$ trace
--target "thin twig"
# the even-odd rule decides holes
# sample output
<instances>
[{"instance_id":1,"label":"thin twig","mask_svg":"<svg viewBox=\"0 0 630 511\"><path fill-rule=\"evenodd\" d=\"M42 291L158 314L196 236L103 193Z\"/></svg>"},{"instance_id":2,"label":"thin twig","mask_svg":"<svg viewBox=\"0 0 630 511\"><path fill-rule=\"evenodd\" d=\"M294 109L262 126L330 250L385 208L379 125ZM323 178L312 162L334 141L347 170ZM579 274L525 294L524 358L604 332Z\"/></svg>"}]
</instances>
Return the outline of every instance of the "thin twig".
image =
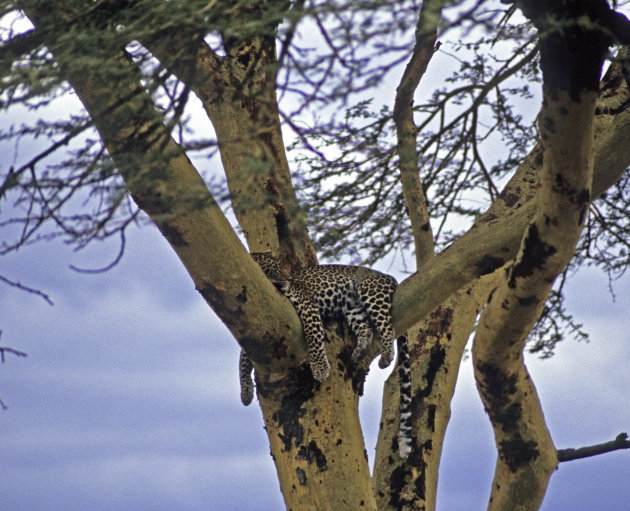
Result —
<instances>
[{"instance_id":1,"label":"thin twig","mask_svg":"<svg viewBox=\"0 0 630 511\"><path fill-rule=\"evenodd\" d=\"M47 294L43 293L43 292L36 289L25 286L19 282L13 281L1 275L0 276L0 282L3 282L11 286L26 292L39 296L45 300L49 305L53 305L52 301Z\"/></svg>"},{"instance_id":2,"label":"thin twig","mask_svg":"<svg viewBox=\"0 0 630 511\"><path fill-rule=\"evenodd\" d=\"M18 357L27 357L27 354L23 352L7 347L4 347L0 346L0 360L3 364L5 361L5 353L9 353L14 355Z\"/></svg>"}]
</instances>

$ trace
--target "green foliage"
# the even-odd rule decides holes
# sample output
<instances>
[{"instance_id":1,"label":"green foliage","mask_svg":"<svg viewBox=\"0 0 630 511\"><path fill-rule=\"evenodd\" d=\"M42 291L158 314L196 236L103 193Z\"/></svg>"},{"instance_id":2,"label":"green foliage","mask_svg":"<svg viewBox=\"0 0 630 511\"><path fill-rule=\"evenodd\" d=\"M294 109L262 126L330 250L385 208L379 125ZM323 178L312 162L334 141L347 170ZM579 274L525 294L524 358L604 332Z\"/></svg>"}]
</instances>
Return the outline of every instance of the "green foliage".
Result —
<instances>
[{"instance_id":1,"label":"green foliage","mask_svg":"<svg viewBox=\"0 0 630 511\"><path fill-rule=\"evenodd\" d=\"M255 37L275 38L278 56L274 68L284 125L290 143L294 180L322 259L370 264L389 255L408 253L413 244L400 185L396 140L391 108L395 88L413 46L419 1L387 2L383 0L319 2L198 0L121 2L110 0L64 0L54 3L31 0L19 5L50 10L49 21L35 31L15 2L0 5L0 75L0 145L5 156L0 165L0 255L26 244L59 237L78 247L116 235L123 239L126 227L139 219L138 209L127 196L119 172L105 150L89 115L81 108L64 78L68 72L86 74L94 84L117 79L122 87L139 79L153 101L154 122L163 122L183 148L202 166L218 153L217 141L208 128L198 128L190 85L177 79L148 51L146 42L157 39L169 46L186 48L173 54L174 60L187 58L204 43L219 58L238 58L238 46ZM511 173L536 143L535 117L540 102L538 56L531 27L516 15L514 7L477 2L464 6L454 1L445 11L439 45L418 92L414 109L420 170L438 250L444 248L469 227L498 194ZM584 264L599 266L614 279L628 268L628 177L595 203L571 271ZM561 285L553 294L533 336L532 349L547 354L566 331L584 334L565 310ZM209 172L205 177L215 196L229 207L223 178ZM107 58L120 52L133 64L134 76Z\"/></svg>"}]
</instances>

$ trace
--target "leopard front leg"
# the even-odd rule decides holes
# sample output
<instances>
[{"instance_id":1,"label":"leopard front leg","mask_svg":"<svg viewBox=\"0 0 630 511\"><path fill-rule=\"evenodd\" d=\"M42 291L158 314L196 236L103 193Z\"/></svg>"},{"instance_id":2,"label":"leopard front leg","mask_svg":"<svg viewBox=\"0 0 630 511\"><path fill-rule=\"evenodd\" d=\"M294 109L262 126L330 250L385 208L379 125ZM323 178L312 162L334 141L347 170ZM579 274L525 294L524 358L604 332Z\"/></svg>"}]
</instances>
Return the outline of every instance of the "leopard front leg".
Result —
<instances>
[{"instance_id":1,"label":"leopard front leg","mask_svg":"<svg viewBox=\"0 0 630 511\"><path fill-rule=\"evenodd\" d=\"M325 334L324 326L317 306L313 301L309 293L294 285L285 290L285 295L291 302L301 320L307 345L309 364L313 375L316 380L321 382L327 379L330 373L330 364L324 348Z\"/></svg>"}]
</instances>

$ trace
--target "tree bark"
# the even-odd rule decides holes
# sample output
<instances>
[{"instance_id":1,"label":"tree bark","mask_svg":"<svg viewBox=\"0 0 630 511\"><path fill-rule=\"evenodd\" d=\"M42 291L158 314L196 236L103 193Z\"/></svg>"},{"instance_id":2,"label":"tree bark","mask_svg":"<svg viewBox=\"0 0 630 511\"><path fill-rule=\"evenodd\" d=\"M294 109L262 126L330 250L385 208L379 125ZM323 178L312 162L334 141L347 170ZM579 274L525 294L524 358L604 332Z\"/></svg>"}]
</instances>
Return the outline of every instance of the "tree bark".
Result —
<instances>
[{"instance_id":1,"label":"tree bark","mask_svg":"<svg viewBox=\"0 0 630 511\"><path fill-rule=\"evenodd\" d=\"M490 273L516 256L523 235L537 210L536 198L540 185L540 173L542 165L542 154L540 146L536 146L516 171L497 199L470 229L445 250L422 267L422 271L414 274L400 284L394 300L394 323L397 331L405 331L423 318L453 293L480 276ZM591 195L593 200L618 181L630 162L630 146L627 142L630 137L630 93L623 75L623 68L620 62L612 64L601 85L601 93L597 99L594 122L594 165Z\"/></svg>"},{"instance_id":2,"label":"tree bark","mask_svg":"<svg viewBox=\"0 0 630 511\"><path fill-rule=\"evenodd\" d=\"M412 416L414 439L411 454L407 460L402 460L396 455L395 442L397 430L397 403L398 385L397 374L393 372L385 384L381 420L373 478L379 511L405 509L430 511L435 509L439 468L444 438L450 415L450 405L454 392L463 353L478 314L487 301L488 294L504 272L502 268L483 277L470 286L457 292L434 310L418 325L407 331L410 344L412 377Z\"/></svg>"},{"instance_id":3,"label":"tree bark","mask_svg":"<svg viewBox=\"0 0 630 511\"><path fill-rule=\"evenodd\" d=\"M370 477L356 405L369 360L357 369L351 365L352 339L343 324L328 332L326 349L333 366L329 380L318 384L309 371L301 324L289 302L277 292L249 256L182 148L175 142L140 81L140 76L123 49L74 49L116 71L116 77L101 73L98 80L61 56L57 62L91 116L135 201L157 225L185 266L197 288L255 363L258 396L287 509L434 509L440 455L457 371L467 337L492 285L503 275L503 266L519 256L510 273L522 288L515 269L526 269L528 241L534 240L532 226L547 246L562 240L563 247L573 246L580 227L575 217L582 214L583 196L574 194L562 210L549 211L550 169L562 168L561 174L576 191L588 186L573 181L572 169L592 167L591 149L586 140L573 154L544 155L539 147L518 170L499 198L469 232L401 285L394 299L394 326L400 333L425 320L410 336L412 359L414 442L412 454L406 463L395 456L393 442L397 425L396 375L387 382L373 482ZM290 180L275 97L275 52L273 42L263 37L239 37L228 45L226 57L219 58L198 38L196 50L189 53L183 37L168 41L152 38L142 42L162 63L189 85L200 98L215 127L237 218L252 249L277 251L291 267L316 261ZM507 278L492 297L493 308L484 314L484 332L476 343L475 358L482 392L496 428L500 452L496 477L503 487L493 489L493 507L502 508L513 502L509 488L519 492L527 482L535 485L534 500L544 494L545 476L555 464L555 450L541 424L524 425L512 415L506 431L505 405L512 412L519 407L521 417L543 418L520 357L522 345L504 347L495 323L506 325L501 308L503 292L514 311L535 310L517 300ZM611 80L600 95L595 129L593 197L598 195L615 181L630 162L630 145L622 142L630 137L630 98L623 82ZM591 99L581 97L578 106L561 94L551 116L561 126L586 128ZM33 1L24 1L24 8L37 28L55 23L61 14ZM68 55L48 31L41 36L55 55ZM548 132L550 147L573 147L574 140L554 140L558 132ZM542 279L548 279L565 264L568 252L555 248L561 260ZM537 288L517 297L536 297L538 307L549 281L540 293ZM496 382L509 384L507 389L497 392ZM419 182L414 180L407 190L418 190ZM548 176L540 181L540 168ZM569 132L572 138L585 134Z\"/></svg>"},{"instance_id":4,"label":"tree bark","mask_svg":"<svg viewBox=\"0 0 630 511\"><path fill-rule=\"evenodd\" d=\"M601 70L610 41L598 26L599 19L592 19L592 26L582 22L591 17L590 6L579 5L569 9L559 3L523 2L523 9L539 29L543 80L543 109L540 118L540 128L543 160L536 213L523 236L517 257L490 298L481 316L473 346L473 360L478 388L493 427L498 455L488 510L537 510L542 502L549 479L557 465L556 451L546 425L536 390L524 364L523 353L528 334L541 313L555 279L573 256L590 205L593 170L593 120Z\"/></svg>"},{"instance_id":5,"label":"tree bark","mask_svg":"<svg viewBox=\"0 0 630 511\"><path fill-rule=\"evenodd\" d=\"M443 0L423 2L419 15L415 33L416 40L411 58L406 67L396 92L393 113L393 118L396 128L399 162L403 192L415 246L416 268L420 268L425 262L434 256L434 242L426 199L420 178L420 170L418 164L417 141L417 130L413 117L413 96L434 52L437 38L438 25L441 20Z\"/></svg>"},{"instance_id":6,"label":"tree bark","mask_svg":"<svg viewBox=\"0 0 630 511\"><path fill-rule=\"evenodd\" d=\"M163 65L190 87L199 98L215 130L235 214L253 252L271 251L289 261L293 267L309 264L316 264L317 260L291 180L281 129L276 94L276 74L277 62L274 40L267 37L253 37L235 38L229 46L225 57L218 57L203 40L197 40L186 32L173 34L167 38L161 33L142 42Z\"/></svg>"}]
</instances>

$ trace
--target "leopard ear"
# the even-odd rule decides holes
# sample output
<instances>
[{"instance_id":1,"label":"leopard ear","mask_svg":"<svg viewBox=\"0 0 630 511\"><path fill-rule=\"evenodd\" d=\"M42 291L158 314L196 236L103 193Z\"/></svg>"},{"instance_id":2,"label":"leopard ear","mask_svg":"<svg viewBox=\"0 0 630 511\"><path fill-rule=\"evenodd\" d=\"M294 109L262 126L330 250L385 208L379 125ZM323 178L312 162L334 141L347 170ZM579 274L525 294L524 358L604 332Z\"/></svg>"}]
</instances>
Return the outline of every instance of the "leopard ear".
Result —
<instances>
[{"instance_id":1,"label":"leopard ear","mask_svg":"<svg viewBox=\"0 0 630 511\"><path fill-rule=\"evenodd\" d=\"M251 252L250 254L251 256L255 261L261 259L266 259L270 258L272 259L276 259L273 255L271 251L266 251L262 252Z\"/></svg>"},{"instance_id":2,"label":"leopard ear","mask_svg":"<svg viewBox=\"0 0 630 511\"><path fill-rule=\"evenodd\" d=\"M290 276L281 266L277 258L273 257L270 252L255 252L250 254L253 259L261 268L265 274L281 291L283 287L287 287Z\"/></svg>"}]
</instances>

